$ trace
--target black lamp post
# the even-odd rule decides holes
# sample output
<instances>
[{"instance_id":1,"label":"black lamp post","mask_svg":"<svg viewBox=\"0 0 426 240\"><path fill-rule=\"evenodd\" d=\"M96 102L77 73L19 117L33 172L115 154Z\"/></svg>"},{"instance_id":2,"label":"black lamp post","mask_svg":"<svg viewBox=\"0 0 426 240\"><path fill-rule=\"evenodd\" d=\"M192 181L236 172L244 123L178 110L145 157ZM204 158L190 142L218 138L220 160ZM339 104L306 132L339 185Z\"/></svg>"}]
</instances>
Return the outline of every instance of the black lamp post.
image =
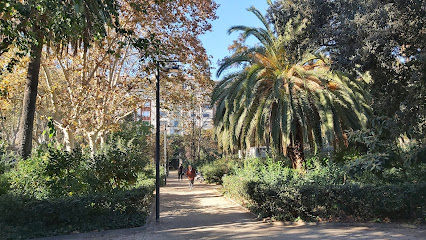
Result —
<instances>
[{"instance_id":1,"label":"black lamp post","mask_svg":"<svg viewBox=\"0 0 426 240\"><path fill-rule=\"evenodd\" d=\"M157 60L156 63L156 150L155 154L156 160L156 219L157 223L159 221L160 209L160 62L177 62L179 61L169 60L160 60L162 61ZM167 69L168 71L173 70L177 71L179 68L178 66L174 66L172 67Z\"/></svg>"}]
</instances>

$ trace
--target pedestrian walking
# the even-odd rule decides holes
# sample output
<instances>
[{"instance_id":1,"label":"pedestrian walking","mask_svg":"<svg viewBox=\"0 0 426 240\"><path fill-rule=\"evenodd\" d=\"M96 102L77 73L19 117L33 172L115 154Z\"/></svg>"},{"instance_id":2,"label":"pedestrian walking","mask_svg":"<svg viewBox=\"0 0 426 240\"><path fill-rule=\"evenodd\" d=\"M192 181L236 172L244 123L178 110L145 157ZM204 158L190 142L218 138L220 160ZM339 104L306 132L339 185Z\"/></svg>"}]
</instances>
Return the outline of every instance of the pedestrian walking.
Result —
<instances>
[{"instance_id":1,"label":"pedestrian walking","mask_svg":"<svg viewBox=\"0 0 426 240\"><path fill-rule=\"evenodd\" d=\"M190 182L189 184L189 188L192 189L193 189L193 185L195 176L196 176L196 172L194 168L193 169L191 165L189 165L186 174Z\"/></svg>"},{"instance_id":2,"label":"pedestrian walking","mask_svg":"<svg viewBox=\"0 0 426 240\"><path fill-rule=\"evenodd\" d=\"M178 179L179 181L183 179L183 177L184 173L182 164L180 162L178 169Z\"/></svg>"}]
</instances>

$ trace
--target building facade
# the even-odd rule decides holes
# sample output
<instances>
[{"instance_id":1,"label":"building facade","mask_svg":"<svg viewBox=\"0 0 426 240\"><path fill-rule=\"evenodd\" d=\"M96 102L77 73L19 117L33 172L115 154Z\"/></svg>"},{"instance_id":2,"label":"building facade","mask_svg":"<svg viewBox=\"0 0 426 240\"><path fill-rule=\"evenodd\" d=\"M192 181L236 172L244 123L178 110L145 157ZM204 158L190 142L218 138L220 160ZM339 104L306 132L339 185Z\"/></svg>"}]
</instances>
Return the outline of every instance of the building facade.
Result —
<instances>
[{"instance_id":1,"label":"building facade","mask_svg":"<svg viewBox=\"0 0 426 240\"><path fill-rule=\"evenodd\" d=\"M214 109L208 104L203 104L192 108L191 110L187 110L177 109L171 111L169 110L160 110L160 124L161 130L166 129L168 135L175 134L184 135L184 133L192 131L192 128L201 128L205 130L213 128L213 123ZM156 107L155 102L151 99L146 99L139 109L136 111L135 120L140 121L144 121L151 125L155 130L156 124Z\"/></svg>"}]
</instances>

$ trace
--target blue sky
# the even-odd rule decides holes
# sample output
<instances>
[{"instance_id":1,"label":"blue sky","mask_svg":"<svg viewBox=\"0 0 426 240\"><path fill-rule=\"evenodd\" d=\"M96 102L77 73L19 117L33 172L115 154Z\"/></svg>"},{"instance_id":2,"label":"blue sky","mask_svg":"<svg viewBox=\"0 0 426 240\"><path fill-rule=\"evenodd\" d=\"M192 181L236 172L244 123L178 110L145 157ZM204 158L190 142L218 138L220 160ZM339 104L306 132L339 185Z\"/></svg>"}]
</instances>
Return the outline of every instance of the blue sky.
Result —
<instances>
[{"instance_id":1,"label":"blue sky","mask_svg":"<svg viewBox=\"0 0 426 240\"><path fill-rule=\"evenodd\" d=\"M254 6L264 14L266 13L267 5L268 7L266 0L216 0L215 2L220 5L217 11L218 19L212 22L212 31L207 33L200 37L207 51L207 54L212 56L211 62L213 67L212 72L212 79L218 80L216 76L217 66L217 62L230 54L227 47L232 44L233 40L237 39L239 34L235 33L228 35L228 29L233 26L242 25L253 27L262 27L261 23L253 13L247 11L247 8ZM256 44L255 39L249 39L249 44Z\"/></svg>"}]
</instances>

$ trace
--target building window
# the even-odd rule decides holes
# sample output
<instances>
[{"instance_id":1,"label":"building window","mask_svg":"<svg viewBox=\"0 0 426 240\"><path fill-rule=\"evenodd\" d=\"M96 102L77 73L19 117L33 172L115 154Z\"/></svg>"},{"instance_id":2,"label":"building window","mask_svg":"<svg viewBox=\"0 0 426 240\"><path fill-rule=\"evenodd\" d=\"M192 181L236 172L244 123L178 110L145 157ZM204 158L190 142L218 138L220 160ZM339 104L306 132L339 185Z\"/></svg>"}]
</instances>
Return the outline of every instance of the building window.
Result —
<instances>
[{"instance_id":1,"label":"building window","mask_svg":"<svg viewBox=\"0 0 426 240\"><path fill-rule=\"evenodd\" d=\"M167 117L167 112L161 111L160 112L160 117Z\"/></svg>"},{"instance_id":2,"label":"building window","mask_svg":"<svg viewBox=\"0 0 426 240\"><path fill-rule=\"evenodd\" d=\"M150 117L150 111L142 111L142 116L145 117Z\"/></svg>"},{"instance_id":3,"label":"building window","mask_svg":"<svg viewBox=\"0 0 426 240\"><path fill-rule=\"evenodd\" d=\"M209 118L210 116L210 114L208 113L204 113L203 116L205 118Z\"/></svg>"},{"instance_id":4,"label":"building window","mask_svg":"<svg viewBox=\"0 0 426 240\"><path fill-rule=\"evenodd\" d=\"M178 121L174 121L173 127L178 127L179 122Z\"/></svg>"},{"instance_id":5,"label":"building window","mask_svg":"<svg viewBox=\"0 0 426 240\"><path fill-rule=\"evenodd\" d=\"M149 101L144 103L144 107L150 107L151 106L151 102Z\"/></svg>"}]
</instances>

